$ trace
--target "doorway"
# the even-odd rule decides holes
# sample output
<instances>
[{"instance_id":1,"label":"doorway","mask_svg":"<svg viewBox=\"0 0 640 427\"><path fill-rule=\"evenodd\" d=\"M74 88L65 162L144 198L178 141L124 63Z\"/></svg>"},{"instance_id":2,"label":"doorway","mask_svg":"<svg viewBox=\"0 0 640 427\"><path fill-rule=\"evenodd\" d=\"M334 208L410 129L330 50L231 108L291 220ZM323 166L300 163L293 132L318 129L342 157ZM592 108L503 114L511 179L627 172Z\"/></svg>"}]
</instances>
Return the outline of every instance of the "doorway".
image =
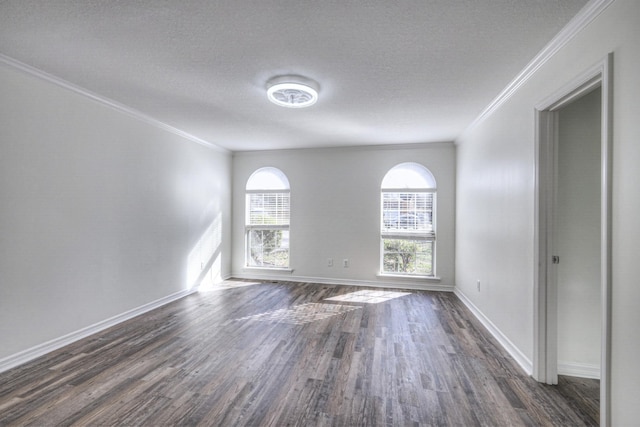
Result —
<instances>
[{"instance_id":1,"label":"doorway","mask_svg":"<svg viewBox=\"0 0 640 427\"><path fill-rule=\"evenodd\" d=\"M549 384L558 384L559 373L600 379L600 425L609 426L610 278L611 252L610 236L611 196L611 75L612 57L610 56L540 104L536 110L537 129L536 198L536 263L535 294L534 379Z\"/></svg>"}]
</instances>

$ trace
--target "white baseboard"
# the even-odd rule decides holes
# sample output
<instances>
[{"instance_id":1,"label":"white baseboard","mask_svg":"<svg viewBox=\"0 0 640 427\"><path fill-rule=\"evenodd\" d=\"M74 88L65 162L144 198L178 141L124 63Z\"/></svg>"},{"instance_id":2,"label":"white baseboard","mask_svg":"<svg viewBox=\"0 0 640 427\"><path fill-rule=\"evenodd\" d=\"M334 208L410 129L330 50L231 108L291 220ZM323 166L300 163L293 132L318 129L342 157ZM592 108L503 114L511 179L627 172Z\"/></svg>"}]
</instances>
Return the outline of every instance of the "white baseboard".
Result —
<instances>
[{"instance_id":1,"label":"white baseboard","mask_svg":"<svg viewBox=\"0 0 640 427\"><path fill-rule=\"evenodd\" d=\"M23 364L72 343L147 312L172 302L198 291L194 287L193 289L180 291L125 312L76 331L35 346L4 358L0 359L0 373Z\"/></svg>"},{"instance_id":2,"label":"white baseboard","mask_svg":"<svg viewBox=\"0 0 640 427\"><path fill-rule=\"evenodd\" d=\"M600 365L578 363L564 362L558 361L558 374L561 375L584 378L595 379L600 379Z\"/></svg>"},{"instance_id":3,"label":"white baseboard","mask_svg":"<svg viewBox=\"0 0 640 427\"><path fill-rule=\"evenodd\" d=\"M468 297L457 288L455 288L454 293L465 305L501 345L514 359L526 373L527 375L531 375L533 371L533 365L530 359L526 357L526 355L501 332L499 328L484 315L481 310L474 305Z\"/></svg>"},{"instance_id":4,"label":"white baseboard","mask_svg":"<svg viewBox=\"0 0 640 427\"><path fill-rule=\"evenodd\" d=\"M437 283L428 283L425 279L424 283L420 283L420 279L397 279L393 277L385 277L383 281L373 281L333 278L317 277L298 276L282 274L263 274L242 272L244 273L231 273L233 278L253 280L277 281L300 282L337 285L354 286L416 290L438 291L453 292L454 288L452 285L445 285Z\"/></svg>"}]
</instances>

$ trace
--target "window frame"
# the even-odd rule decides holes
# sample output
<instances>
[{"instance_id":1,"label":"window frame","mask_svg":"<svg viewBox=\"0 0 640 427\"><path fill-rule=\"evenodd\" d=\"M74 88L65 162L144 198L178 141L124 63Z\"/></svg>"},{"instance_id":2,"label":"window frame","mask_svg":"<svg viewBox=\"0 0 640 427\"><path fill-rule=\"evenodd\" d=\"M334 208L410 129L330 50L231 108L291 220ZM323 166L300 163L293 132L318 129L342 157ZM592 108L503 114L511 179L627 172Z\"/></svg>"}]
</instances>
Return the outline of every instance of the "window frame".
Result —
<instances>
[{"instance_id":1,"label":"window frame","mask_svg":"<svg viewBox=\"0 0 640 427\"><path fill-rule=\"evenodd\" d=\"M247 182L247 188L251 183L251 189L245 189L245 257L244 268L253 269L280 270L290 271L291 257L290 241L291 197L290 185L286 176L280 169L269 167L256 169ZM251 253L252 248L251 241L252 232L257 231L279 231L287 231L288 236L286 250L287 250L286 265L253 265ZM257 194L264 195L271 194L269 195L278 194L287 195L288 203L287 219L286 223L272 224L251 224L251 197ZM250 182L253 176L266 170L270 170L281 179L282 184L282 188L278 188L260 189Z\"/></svg>"},{"instance_id":2,"label":"window frame","mask_svg":"<svg viewBox=\"0 0 640 427\"><path fill-rule=\"evenodd\" d=\"M381 186L380 199L380 276L388 276L414 278L420 278L437 279L437 252L436 248L437 244L437 188L435 183L435 179L429 169L419 164L410 164L414 168L417 166L423 171L428 174L433 181L433 187L412 185L408 185L401 188L395 187L384 187L384 179ZM430 212L431 218L427 225L430 225L430 230L412 229L390 229L385 223L385 215L389 210L385 208L385 194L389 193L396 194L410 194L427 193L431 194L431 207ZM389 271L385 270L385 255L389 253L385 251L385 240L401 240L421 242L427 242L430 244L431 258L431 272L417 271L407 272ZM385 178L395 169L408 164L399 164L389 170ZM416 208L414 214L419 215L420 211ZM402 215L399 210L398 216Z\"/></svg>"}]
</instances>

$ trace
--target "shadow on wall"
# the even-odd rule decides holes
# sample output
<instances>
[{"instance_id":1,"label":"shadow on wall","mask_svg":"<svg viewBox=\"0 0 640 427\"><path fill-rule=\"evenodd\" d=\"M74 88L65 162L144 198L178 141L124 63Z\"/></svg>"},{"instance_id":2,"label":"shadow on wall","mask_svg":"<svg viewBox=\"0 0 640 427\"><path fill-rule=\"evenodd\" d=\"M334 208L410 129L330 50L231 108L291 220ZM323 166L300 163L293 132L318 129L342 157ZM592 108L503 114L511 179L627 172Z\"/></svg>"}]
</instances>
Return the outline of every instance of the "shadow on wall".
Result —
<instances>
[{"instance_id":1,"label":"shadow on wall","mask_svg":"<svg viewBox=\"0 0 640 427\"><path fill-rule=\"evenodd\" d=\"M211 288L214 284L222 281L221 272L221 261L222 253L221 249L222 237L222 223L221 214L219 213L200 238L188 256L187 265L187 286L189 290L199 286L202 289Z\"/></svg>"}]
</instances>

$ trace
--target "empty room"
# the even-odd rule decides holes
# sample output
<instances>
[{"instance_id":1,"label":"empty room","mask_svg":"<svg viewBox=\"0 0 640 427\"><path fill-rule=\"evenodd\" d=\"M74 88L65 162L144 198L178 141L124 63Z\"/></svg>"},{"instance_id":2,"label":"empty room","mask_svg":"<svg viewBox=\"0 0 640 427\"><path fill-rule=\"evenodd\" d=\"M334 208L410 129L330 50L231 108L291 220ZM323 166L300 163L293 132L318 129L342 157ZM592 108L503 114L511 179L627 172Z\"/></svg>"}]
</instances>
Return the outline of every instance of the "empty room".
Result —
<instances>
[{"instance_id":1,"label":"empty room","mask_svg":"<svg viewBox=\"0 0 640 427\"><path fill-rule=\"evenodd\" d=\"M397 2L150 0L0 0L0 426L99 425L308 426L323 425L526 426L639 426L640 275L640 3L635 0L434 0Z\"/></svg>"}]
</instances>

